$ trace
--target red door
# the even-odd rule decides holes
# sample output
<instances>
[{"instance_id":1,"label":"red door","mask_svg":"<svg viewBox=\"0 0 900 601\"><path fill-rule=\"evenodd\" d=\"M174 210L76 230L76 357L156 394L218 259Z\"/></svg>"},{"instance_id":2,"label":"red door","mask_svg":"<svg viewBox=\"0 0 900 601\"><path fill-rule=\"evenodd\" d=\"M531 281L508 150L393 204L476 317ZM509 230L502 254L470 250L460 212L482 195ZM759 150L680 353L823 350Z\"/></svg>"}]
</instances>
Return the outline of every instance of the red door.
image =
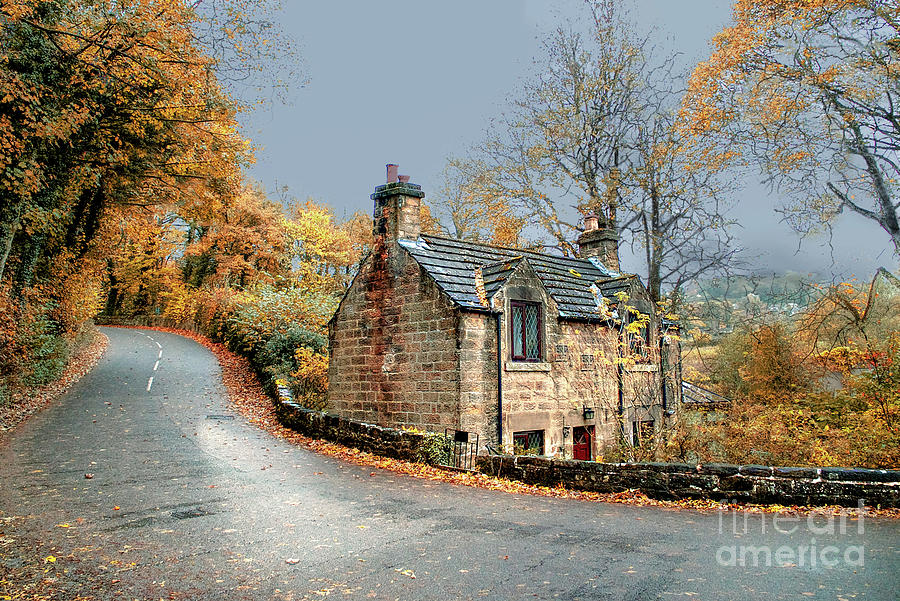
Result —
<instances>
[{"instance_id":1,"label":"red door","mask_svg":"<svg viewBox=\"0 0 900 601\"><path fill-rule=\"evenodd\" d=\"M592 441L594 430L594 426L588 426L584 427L573 427L573 455L574 459L587 461L591 460Z\"/></svg>"}]
</instances>

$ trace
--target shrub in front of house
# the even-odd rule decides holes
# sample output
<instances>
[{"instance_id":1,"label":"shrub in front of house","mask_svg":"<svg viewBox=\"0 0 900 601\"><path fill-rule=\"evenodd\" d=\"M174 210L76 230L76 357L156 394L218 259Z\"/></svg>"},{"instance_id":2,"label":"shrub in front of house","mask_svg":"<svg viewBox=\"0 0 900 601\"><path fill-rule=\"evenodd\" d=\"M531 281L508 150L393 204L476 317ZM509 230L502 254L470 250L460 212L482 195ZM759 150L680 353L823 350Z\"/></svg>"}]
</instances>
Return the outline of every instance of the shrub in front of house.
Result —
<instances>
[{"instance_id":1,"label":"shrub in front of house","mask_svg":"<svg viewBox=\"0 0 900 601\"><path fill-rule=\"evenodd\" d=\"M327 320L338 302L332 294L305 291L297 288L279 289L271 287L262 287L251 291L237 292L225 289L197 290L190 300L192 321L202 333L225 344L231 350L248 358L252 366L270 387L277 378L285 382L299 403L313 409L323 409L327 382L327 338L325 334Z\"/></svg>"},{"instance_id":2,"label":"shrub in front of house","mask_svg":"<svg viewBox=\"0 0 900 601\"><path fill-rule=\"evenodd\" d=\"M448 465L451 459L452 443L446 435L441 433L426 432L421 446L419 450L419 460L424 463L431 465Z\"/></svg>"}]
</instances>

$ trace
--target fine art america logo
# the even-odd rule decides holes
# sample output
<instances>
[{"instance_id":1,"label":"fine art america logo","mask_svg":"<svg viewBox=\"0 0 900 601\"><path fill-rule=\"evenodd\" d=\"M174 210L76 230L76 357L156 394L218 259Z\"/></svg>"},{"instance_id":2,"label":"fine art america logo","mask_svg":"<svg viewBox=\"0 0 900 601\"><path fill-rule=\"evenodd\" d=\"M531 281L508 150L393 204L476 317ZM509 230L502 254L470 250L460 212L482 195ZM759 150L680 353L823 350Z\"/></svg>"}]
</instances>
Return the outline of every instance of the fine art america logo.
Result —
<instances>
[{"instance_id":1,"label":"fine art america logo","mask_svg":"<svg viewBox=\"0 0 900 601\"><path fill-rule=\"evenodd\" d=\"M841 510L838 514L813 511L803 517L783 510L773 514L753 513L746 511L719 511L719 534L724 535L730 529L736 540L735 544L721 545L716 552L716 560L719 565L727 567L793 567L826 568L839 566L864 566L865 554L864 545L846 544L853 535L863 536L865 528L865 508L861 499L856 510ZM760 542L780 535L791 537L782 544L744 544L739 540L757 538Z\"/></svg>"}]
</instances>

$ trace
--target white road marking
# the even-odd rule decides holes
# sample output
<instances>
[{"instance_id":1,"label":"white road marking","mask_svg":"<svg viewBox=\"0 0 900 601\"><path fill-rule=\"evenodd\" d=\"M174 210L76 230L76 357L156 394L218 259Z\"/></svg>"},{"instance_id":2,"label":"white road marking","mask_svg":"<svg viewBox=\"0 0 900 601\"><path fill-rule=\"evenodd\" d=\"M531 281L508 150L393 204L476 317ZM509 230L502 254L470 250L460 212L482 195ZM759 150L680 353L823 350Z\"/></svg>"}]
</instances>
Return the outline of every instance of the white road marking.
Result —
<instances>
[{"instance_id":1,"label":"white road marking","mask_svg":"<svg viewBox=\"0 0 900 601\"><path fill-rule=\"evenodd\" d=\"M161 349L162 348L160 343L156 342L155 342L158 347L159 348Z\"/></svg>"},{"instance_id":2,"label":"white road marking","mask_svg":"<svg viewBox=\"0 0 900 601\"><path fill-rule=\"evenodd\" d=\"M162 355L162 350L160 350L158 354L158 359L161 359Z\"/></svg>"},{"instance_id":3,"label":"white road marking","mask_svg":"<svg viewBox=\"0 0 900 601\"><path fill-rule=\"evenodd\" d=\"M159 360L157 360L153 368L153 371L157 371L159 366Z\"/></svg>"},{"instance_id":4,"label":"white road marking","mask_svg":"<svg viewBox=\"0 0 900 601\"><path fill-rule=\"evenodd\" d=\"M147 388L148 393L151 389L153 381L153 377L150 377L148 381Z\"/></svg>"}]
</instances>

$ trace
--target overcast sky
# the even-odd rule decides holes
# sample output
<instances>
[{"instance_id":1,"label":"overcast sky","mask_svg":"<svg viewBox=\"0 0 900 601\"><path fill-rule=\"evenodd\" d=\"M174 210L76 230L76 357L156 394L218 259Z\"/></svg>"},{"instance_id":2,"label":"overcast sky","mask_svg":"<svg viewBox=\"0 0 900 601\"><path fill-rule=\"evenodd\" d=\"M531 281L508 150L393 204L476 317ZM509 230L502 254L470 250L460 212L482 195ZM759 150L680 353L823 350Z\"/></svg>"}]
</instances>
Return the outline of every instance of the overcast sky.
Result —
<instances>
[{"instance_id":1,"label":"overcast sky","mask_svg":"<svg viewBox=\"0 0 900 601\"><path fill-rule=\"evenodd\" d=\"M532 61L541 51L540 40L564 19L579 19L585 14L580 0L508 0L437 2L414 0L319 2L287 0L280 18L283 29L297 40L309 85L290 91L290 105L272 103L243 117L246 133L260 148L250 174L271 191L283 185L299 200L311 197L333 206L339 216L372 209L368 194L385 179L384 164L394 162L428 193L437 187L448 155L462 155L481 139L492 118L498 115L532 68ZM833 253L824 239L801 241L772 211L776 200L755 181L748 181L737 197L736 217L744 226L736 233L748 259L755 269L866 276L881 264L894 269L897 263L888 250L888 236L860 218L844 217L836 230ZM639 29L653 28L661 46L675 49L693 64L709 55L709 39L731 20L728 0L637 0L633 17ZM623 256L624 269L639 269Z\"/></svg>"}]
</instances>

